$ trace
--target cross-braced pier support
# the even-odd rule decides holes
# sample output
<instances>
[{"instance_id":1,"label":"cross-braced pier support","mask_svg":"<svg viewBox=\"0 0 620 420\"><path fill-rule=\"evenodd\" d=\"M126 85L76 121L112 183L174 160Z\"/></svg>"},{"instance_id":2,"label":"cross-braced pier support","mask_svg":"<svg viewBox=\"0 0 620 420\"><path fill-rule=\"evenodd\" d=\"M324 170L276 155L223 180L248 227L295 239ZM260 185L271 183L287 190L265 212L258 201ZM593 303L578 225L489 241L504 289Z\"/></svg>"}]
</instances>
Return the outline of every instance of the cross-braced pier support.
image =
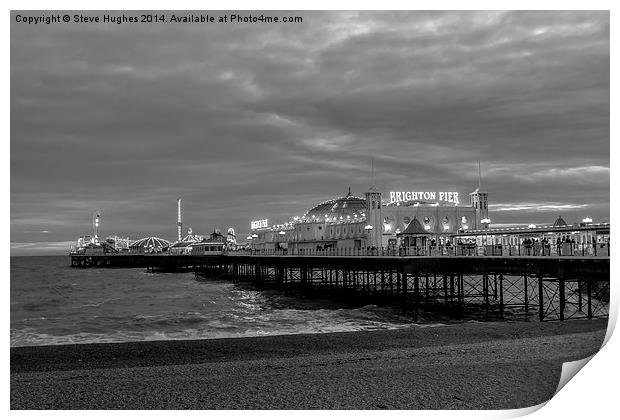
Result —
<instances>
[{"instance_id":1,"label":"cross-braced pier support","mask_svg":"<svg viewBox=\"0 0 620 420\"><path fill-rule=\"evenodd\" d=\"M495 260L491 264L483 258L456 261L449 259L372 259L303 257L297 258L275 257L255 257L235 262L238 267L232 275L219 264L215 266L207 264L196 268L202 275L227 278L233 281L247 281L266 287L287 290L294 289L314 295L336 296L343 298L398 305L417 320L422 311L440 312L454 318L496 319L500 318L523 319L537 319L541 321L604 317L608 316L609 292L609 276L603 264L594 264L591 270L574 269L562 263L541 265L522 260L517 264Z\"/></svg>"},{"instance_id":2,"label":"cross-braced pier support","mask_svg":"<svg viewBox=\"0 0 620 420\"><path fill-rule=\"evenodd\" d=\"M314 296L332 296L371 303L399 305L407 313L417 318L424 312L440 312L456 318L494 319L498 318L552 320L607 317L609 305L609 258L564 257L369 257L225 255L201 256L183 255L71 255L72 267L141 267L169 271L194 271L196 275L210 278L252 282L258 286L285 290L299 290Z\"/></svg>"}]
</instances>

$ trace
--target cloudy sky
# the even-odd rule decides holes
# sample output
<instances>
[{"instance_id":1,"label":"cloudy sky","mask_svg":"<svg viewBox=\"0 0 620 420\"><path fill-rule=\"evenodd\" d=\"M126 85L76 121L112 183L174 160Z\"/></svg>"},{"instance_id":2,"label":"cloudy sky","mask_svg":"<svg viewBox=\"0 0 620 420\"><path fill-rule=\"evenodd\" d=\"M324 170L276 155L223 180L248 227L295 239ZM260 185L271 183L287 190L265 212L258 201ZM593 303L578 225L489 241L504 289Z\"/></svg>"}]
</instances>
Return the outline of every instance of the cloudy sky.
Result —
<instances>
[{"instance_id":1,"label":"cloudy sky","mask_svg":"<svg viewBox=\"0 0 620 420\"><path fill-rule=\"evenodd\" d=\"M184 224L200 234L233 226L241 235L247 235L250 220L298 215L317 202L352 192L361 196L370 183L370 160L374 159L375 183L381 191L459 191L465 198L477 185L478 158L482 163L482 186L489 192L490 216L494 223L546 223L561 215L571 223L590 215L596 221L609 221L609 13L605 12L296 12L304 22L292 24L79 24L29 25L14 22L18 11L11 14L11 234L12 254L66 252L66 242L90 232L93 210L102 210L101 234L176 237L176 197L184 198ZM292 15L269 11L268 16Z\"/></svg>"}]
</instances>

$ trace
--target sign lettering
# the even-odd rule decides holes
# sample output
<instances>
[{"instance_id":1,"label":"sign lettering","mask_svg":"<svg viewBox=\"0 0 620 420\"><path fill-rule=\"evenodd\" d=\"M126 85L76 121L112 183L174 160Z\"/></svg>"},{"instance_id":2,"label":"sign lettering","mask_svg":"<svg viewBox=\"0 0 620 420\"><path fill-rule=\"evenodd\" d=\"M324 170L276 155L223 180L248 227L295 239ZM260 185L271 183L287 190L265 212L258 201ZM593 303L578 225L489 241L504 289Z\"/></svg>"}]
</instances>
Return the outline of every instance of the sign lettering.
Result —
<instances>
[{"instance_id":1,"label":"sign lettering","mask_svg":"<svg viewBox=\"0 0 620 420\"><path fill-rule=\"evenodd\" d=\"M268 226L268 219L261 219L263 220L251 221L251 229L254 230L254 229L267 228Z\"/></svg>"},{"instance_id":2,"label":"sign lettering","mask_svg":"<svg viewBox=\"0 0 620 420\"><path fill-rule=\"evenodd\" d=\"M459 204L459 193L451 191L447 192L443 191L438 192L432 191L408 191L404 192L400 191L390 191L390 203L401 202L416 201L420 200L427 201L439 201L450 202L455 204Z\"/></svg>"}]
</instances>

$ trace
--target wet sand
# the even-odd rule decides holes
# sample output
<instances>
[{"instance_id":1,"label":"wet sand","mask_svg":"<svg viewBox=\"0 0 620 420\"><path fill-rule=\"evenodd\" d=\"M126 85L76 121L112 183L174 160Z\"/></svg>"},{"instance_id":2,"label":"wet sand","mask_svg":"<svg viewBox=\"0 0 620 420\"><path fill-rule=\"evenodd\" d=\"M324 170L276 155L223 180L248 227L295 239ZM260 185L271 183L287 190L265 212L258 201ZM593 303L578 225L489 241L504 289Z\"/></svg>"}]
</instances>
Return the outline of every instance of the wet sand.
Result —
<instances>
[{"instance_id":1,"label":"wet sand","mask_svg":"<svg viewBox=\"0 0 620 420\"><path fill-rule=\"evenodd\" d=\"M497 409L529 407L552 398L560 377L562 363L587 357L599 350L604 338L607 320L540 323L526 322L463 323L440 327L412 328L400 330L260 337L254 338L71 345L11 348L11 409Z\"/></svg>"}]
</instances>

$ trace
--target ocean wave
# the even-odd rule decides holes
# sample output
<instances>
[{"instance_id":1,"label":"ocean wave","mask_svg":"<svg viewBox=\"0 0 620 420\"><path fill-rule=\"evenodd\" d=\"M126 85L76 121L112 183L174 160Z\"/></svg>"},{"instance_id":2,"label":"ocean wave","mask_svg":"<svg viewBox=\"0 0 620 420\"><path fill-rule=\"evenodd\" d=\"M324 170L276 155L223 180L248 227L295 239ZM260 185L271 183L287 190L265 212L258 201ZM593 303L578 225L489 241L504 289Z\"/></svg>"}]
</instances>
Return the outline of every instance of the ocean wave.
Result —
<instances>
[{"instance_id":1,"label":"ocean wave","mask_svg":"<svg viewBox=\"0 0 620 420\"><path fill-rule=\"evenodd\" d=\"M121 300L123 298L120 297L116 298L105 299L101 301L97 302L86 303L82 305L74 307L72 308L76 309L90 307L99 307L104 304L112 302Z\"/></svg>"},{"instance_id":2,"label":"ocean wave","mask_svg":"<svg viewBox=\"0 0 620 420\"><path fill-rule=\"evenodd\" d=\"M33 302L24 303L21 307L23 310L28 311L38 312L47 310L52 307L58 306L62 302L57 299L49 299L49 300Z\"/></svg>"},{"instance_id":3,"label":"ocean wave","mask_svg":"<svg viewBox=\"0 0 620 420\"><path fill-rule=\"evenodd\" d=\"M41 320L45 321L49 321L64 320L68 318L64 317L50 317L43 316L39 317L29 318L24 318L20 321L25 322L41 321Z\"/></svg>"},{"instance_id":4,"label":"ocean wave","mask_svg":"<svg viewBox=\"0 0 620 420\"><path fill-rule=\"evenodd\" d=\"M33 272L29 266L11 275L11 346L112 342L247 337L271 335L314 334L336 332L425 327L402 315L399 309L374 305L354 307L349 303L323 298L309 298L300 294L256 289L233 283L195 280L192 274L166 273L149 273L141 269L93 270L77 270L57 264L50 268L49 263L42 260ZM429 315L427 322L439 321Z\"/></svg>"},{"instance_id":5,"label":"ocean wave","mask_svg":"<svg viewBox=\"0 0 620 420\"><path fill-rule=\"evenodd\" d=\"M343 332L389 330L416 328L427 328L444 326L446 324L420 324L414 323L398 325L392 324L369 323L365 325L353 322L327 324L320 322L310 322L303 325L284 325L274 328L272 324L240 326L236 324L215 320L199 328L190 328L174 330L161 330L151 329L142 331L130 330L119 330L102 333L88 332L59 335L39 332L33 329L11 330L10 347L49 345L134 342L147 341L185 340L232 338L286 335L335 333Z\"/></svg>"},{"instance_id":6,"label":"ocean wave","mask_svg":"<svg viewBox=\"0 0 620 420\"><path fill-rule=\"evenodd\" d=\"M211 319L207 314L205 314L198 312L176 312L172 313L151 315L135 315L129 322L130 325L140 326L144 327L149 325L156 326L174 326L186 324L195 324L207 322Z\"/></svg>"}]
</instances>

